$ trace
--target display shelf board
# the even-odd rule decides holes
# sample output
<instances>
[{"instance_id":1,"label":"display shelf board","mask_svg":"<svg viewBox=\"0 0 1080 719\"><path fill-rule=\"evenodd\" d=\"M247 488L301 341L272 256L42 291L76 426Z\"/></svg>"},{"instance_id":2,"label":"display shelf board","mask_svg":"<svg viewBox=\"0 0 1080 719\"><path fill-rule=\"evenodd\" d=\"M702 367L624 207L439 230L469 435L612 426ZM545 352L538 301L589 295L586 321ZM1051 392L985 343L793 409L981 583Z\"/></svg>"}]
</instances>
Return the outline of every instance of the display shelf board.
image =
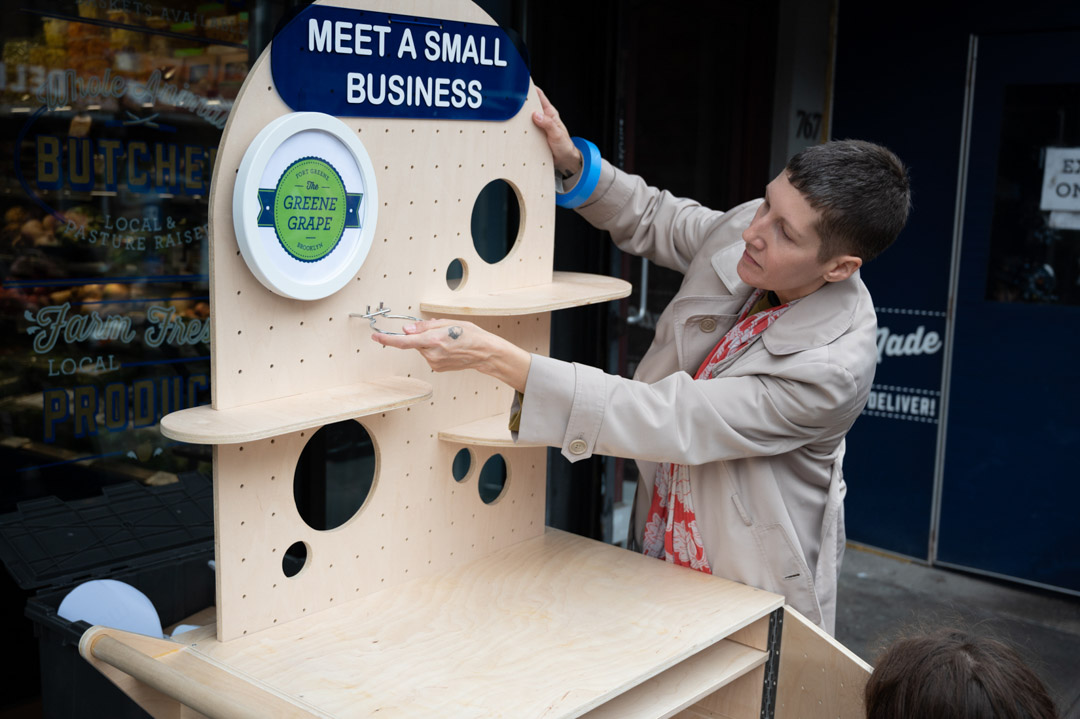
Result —
<instances>
[{"instance_id":1,"label":"display shelf board","mask_svg":"<svg viewBox=\"0 0 1080 719\"><path fill-rule=\"evenodd\" d=\"M698 702L674 714L664 713L665 719L670 716L676 719L763 719L767 717L776 718L765 711L765 698L761 691L763 687L768 691L766 683L766 669L768 665L764 664L755 668L726 684L722 689L706 696ZM845 717L811 713L802 719L818 718L823 719L866 719L862 716ZM770 683L776 683L773 678Z\"/></svg>"},{"instance_id":2,"label":"display shelf board","mask_svg":"<svg viewBox=\"0 0 1080 719\"><path fill-rule=\"evenodd\" d=\"M211 627L185 635L179 651L191 655L190 667L214 667L252 684L251 702L293 703L300 715L350 717L381 715L400 717L578 717L624 695L664 711L643 710L642 716L665 716L764 662L766 653L725 638L763 621L784 604L781 596L682 568L596 541L549 529L542 535L454 568L416 579L299 620L226 642L216 640ZM84 657L99 666L91 636L81 644ZM123 641L125 633L98 628L103 633ZM182 672L185 662L168 660Z\"/></svg>"},{"instance_id":3,"label":"display shelf board","mask_svg":"<svg viewBox=\"0 0 1080 719\"><path fill-rule=\"evenodd\" d=\"M164 436L183 442L220 445L254 441L316 427L342 420L355 418L406 407L432 397L432 386L426 382L409 377L387 377L373 380L220 410L207 406L200 406L171 413L162 418L160 428Z\"/></svg>"},{"instance_id":4,"label":"display shelf board","mask_svg":"<svg viewBox=\"0 0 1080 719\"><path fill-rule=\"evenodd\" d=\"M440 431L438 437L440 441L469 445L497 447L530 447L547 446L543 444L519 441L515 442L509 429L509 414L503 414L487 417L455 427Z\"/></svg>"},{"instance_id":5,"label":"display shelf board","mask_svg":"<svg viewBox=\"0 0 1080 719\"><path fill-rule=\"evenodd\" d=\"M420 310L429 314L473 315L486 316L511 316L547 312L623 298L630 294L632 285L624 280L605 276L570 272L554 272L550 283L490 292L482 295L467 295L420 302Z\"/></svg>"},{"instance_id":6,"label":"display shelf board","mask_svg":"<svg viewBox=\"0 0 1080 719\"><path fill-rule=\"evenodd\" d=\"M755 668L763 665L769 656L767 652L751 648L724 638L712 646L624 693L607 703L583 715L584 719L653 719L657 717L670 716L718 690Z\"/></svg>"}]
</instances>

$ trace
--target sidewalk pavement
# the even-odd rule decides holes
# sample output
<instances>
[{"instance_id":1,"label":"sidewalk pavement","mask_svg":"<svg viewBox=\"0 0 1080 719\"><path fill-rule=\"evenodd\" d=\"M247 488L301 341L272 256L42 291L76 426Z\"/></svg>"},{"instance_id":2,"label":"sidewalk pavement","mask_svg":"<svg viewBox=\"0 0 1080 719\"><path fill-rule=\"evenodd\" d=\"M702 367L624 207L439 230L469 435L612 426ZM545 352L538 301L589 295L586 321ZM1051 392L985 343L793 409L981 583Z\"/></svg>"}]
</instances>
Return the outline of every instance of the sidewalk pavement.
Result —
<instances>
[{"instance_id":1,"label":"sidewalk pavement","mask_svg":"<svg viewBox=\"0 0 1080 719\"><path fill-rule=\"evenodd\" d=\"M932 567L850 543L846 552L839 582L836 639L871 664L890 641L913 627L955 626L1006 641L1015 647L1047 686L1064 719L1080 719L1080 598L956 571Z\"/></svg>"}]
</instances>

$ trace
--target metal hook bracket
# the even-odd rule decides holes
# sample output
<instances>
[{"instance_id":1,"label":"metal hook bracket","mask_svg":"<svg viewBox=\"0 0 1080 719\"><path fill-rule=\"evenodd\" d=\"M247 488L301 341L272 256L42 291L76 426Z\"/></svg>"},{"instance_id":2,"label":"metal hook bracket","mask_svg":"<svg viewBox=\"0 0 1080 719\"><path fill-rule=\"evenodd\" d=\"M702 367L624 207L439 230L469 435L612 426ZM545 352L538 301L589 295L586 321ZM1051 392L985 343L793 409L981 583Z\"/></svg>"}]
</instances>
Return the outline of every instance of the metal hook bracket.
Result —
<instances>
[{"instance_id":1,"label":"metal hook bracket","mask_svg":"<svg viewBox=\"0 0 1080 719\"><path fill-rule=\"evenodd\" d=\"M394 332L381 329L376 326L376 320L379 318L421 321L419 318L405 315L393 314L390 308L385 307L383 302L380 302L378 307L374 312L368 304L366 313L350 313L350 317L360 318L369 320L370 326L373 331L383 334L394 335L404 335L404 332Z\"/></svg>"}]
</instances>

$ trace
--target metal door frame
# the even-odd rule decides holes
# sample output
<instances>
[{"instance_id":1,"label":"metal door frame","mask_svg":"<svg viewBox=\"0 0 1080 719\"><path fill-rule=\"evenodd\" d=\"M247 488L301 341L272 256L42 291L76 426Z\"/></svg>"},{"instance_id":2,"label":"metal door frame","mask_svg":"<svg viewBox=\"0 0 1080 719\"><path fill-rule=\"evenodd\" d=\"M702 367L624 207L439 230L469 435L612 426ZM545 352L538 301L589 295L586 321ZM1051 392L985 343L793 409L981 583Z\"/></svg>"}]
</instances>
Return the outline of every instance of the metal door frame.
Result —
<instances>
[{"instance_id":1,"label":"metal door frame","mask_svg":"<svg viewBox=\"0 0 1080 719\"><path fill-rule=\"evenodd\" d=\"M960 142L960 160L957 181L956 205L954 215L953 241L945 323L945 339L942 364L942 377L940 387L940 408L932 498L931 517L928 540L928 560L931 565L938 565L937 555L940 524L948 418L950 406L950 391L955 333L955 312L959 281L968 173L978 45L978 36L972 33L969 37L967 67Z\"/></svg>"}]
</instances>

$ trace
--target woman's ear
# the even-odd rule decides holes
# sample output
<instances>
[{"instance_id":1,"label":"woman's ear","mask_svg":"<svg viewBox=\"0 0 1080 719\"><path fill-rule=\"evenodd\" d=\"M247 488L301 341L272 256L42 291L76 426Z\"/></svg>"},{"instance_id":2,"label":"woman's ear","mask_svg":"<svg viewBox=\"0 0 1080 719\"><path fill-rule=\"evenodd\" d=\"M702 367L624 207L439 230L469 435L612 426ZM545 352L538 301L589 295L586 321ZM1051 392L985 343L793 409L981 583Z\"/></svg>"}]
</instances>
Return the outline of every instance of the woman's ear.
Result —
<instances>
[{"instance_id":1,"label":"woman's ear","mask_svg":"<svg viewBox=\"0 0 1080 719\"><path fill-rule=\"evenodd\" d=\"M849 255L844 255L832 259L827 264L827 269L823 277L828 282L836 282L846 280L860 268L863 262L860 257Z\"/></svg>"}]
</instances>

